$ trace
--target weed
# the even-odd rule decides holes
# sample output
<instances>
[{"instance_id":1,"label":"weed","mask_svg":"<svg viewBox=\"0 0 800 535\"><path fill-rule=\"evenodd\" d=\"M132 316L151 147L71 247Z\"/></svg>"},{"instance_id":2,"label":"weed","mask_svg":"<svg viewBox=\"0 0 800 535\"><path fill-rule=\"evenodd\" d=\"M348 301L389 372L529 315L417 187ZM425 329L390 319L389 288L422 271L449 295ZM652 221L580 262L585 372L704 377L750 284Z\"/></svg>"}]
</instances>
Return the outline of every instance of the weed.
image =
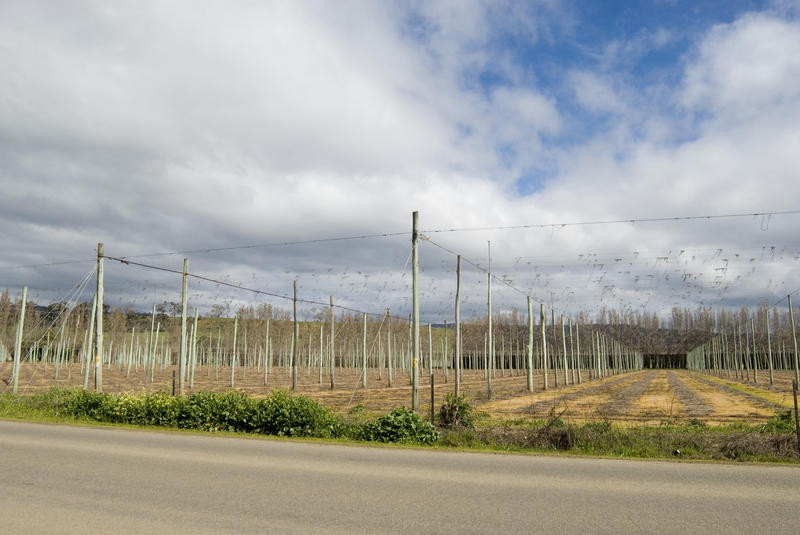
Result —
<instances>
[{"instance_id":1,"label":"weed","mask_svg":"<svg viewBox=\"0 0 800 535\"><path fill-rule=\"evenodd\" d=\"M456 426L470 428L474 426L474 421L472 407L466 402L464 397L458 396L451 393L446 393L444 401L439 410L439 422L443 427L452 428Z\"/></svg>"},{"instance_id":2,"label":"weed","mask_svg":"<svg viewBox=\"0 0 800 535\"><path fill-rule=\"evenodd\" d=\"M358 439L382 442L417 443L431 444L437 441L439 437L439 433L430 423L425 421L414 411L406 407L396 408L396 409L372 422L361 425L358 431Z\"/></svg>"}]
</instances>

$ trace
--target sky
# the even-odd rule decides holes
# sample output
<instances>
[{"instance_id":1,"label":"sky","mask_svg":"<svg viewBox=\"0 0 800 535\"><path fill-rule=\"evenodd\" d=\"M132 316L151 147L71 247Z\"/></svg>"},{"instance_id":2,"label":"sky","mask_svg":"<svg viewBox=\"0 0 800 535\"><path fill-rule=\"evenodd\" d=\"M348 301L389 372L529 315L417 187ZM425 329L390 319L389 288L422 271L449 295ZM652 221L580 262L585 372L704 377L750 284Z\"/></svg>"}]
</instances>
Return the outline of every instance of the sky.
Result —
<instances>
[{"instance_id":1,"label":"sky","mask_svg":"<svg viewBox=\"0 0 800 535\"><path fill-rule=\"evenodd\" d=\"M410 232L412 211L420 211L421 310L424 322L451 319L455 293L455 252L464 256L463 292L465 315L485 315L490 241L495 311L526 310L526 297L571 314L609 308L668 314L671 307L739 307L775 302L800 287L800 214L778 213L800 210L800 12L799 1L618 2L500 1L137 1L1 1L0 8L0 287L17 296L24 284L40 302L74 298L71 288L85 284L79 300L91 299L96 243L103 242L108 256L179 271L186 256L192 272L265 294L192 279L189 304L207 314L213 306L281 305L297 279L300 298L378 313L389 307L400 316L410 313ZM106 303L145 311L154 303L180 300L179 275L106 259ZM754 213L775 215L588 225L569 223ZM319 313L323 305L303 304L304 315ZM374 235L379 237L330 241L322 239Z\"/></svg>"}]
</instances>

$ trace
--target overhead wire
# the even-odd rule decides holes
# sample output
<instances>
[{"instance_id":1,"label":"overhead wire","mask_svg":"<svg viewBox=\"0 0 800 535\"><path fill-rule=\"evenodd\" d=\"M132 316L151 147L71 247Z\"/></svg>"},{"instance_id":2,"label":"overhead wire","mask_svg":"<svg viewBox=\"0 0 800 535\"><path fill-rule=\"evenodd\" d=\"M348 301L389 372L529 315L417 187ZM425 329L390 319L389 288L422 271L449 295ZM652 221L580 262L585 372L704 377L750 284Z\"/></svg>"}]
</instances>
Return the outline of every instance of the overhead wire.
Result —
<instances>
[{"instance_id":1,"label":"overhead wire","mask_svg":"<svg viewBox=\"0 0 800 535\"><path fill-rule=\"evenodd\" d=\"M529 229L559 228L577 226L603 225L610 224L639 223L706 220L729 218L787 215L800 214L800 210L787 210L782 211L707 215L685 216L656 217L652 218L635 218L611 220L600 220L577 222L530 224L484 227L471 227L422 230L423 233L439 233L508 230Z\"/></svg>"},{"instance_id":2,"label":"overhead wire","mask_svg":"<svg viewBox=\"0 0 800 535\"><path fill-rule=\"evenodd\" d=\"M250 292L255 294L268 296L290 301L295 301L294 297L290 296L244 286L193 273L187 272L186 276L192 278L235 289ZM102 258L119 262L126 265L132 265L148 269L183 275L184 271L171 268L150 265L130 260L129 259L103 255ZM370 312L335 304L332 306L338 309L360 314L366 314L370 316L377 317L385 316L385 313ZM310 304L328 307L331 304L308 299L298 298L295 300L300 303ZM389 316L395 319L404 320L406 319L395 316Z\"/></svg>"}]
</instances>

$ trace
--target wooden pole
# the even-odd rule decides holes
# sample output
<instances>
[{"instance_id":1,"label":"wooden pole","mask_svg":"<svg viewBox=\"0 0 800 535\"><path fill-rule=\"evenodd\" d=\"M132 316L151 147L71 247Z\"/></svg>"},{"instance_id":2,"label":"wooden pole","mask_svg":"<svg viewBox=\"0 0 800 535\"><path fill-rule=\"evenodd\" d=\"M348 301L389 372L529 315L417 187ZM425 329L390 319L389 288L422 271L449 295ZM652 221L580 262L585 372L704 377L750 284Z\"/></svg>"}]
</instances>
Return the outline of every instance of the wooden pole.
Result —
<instances>
[{"instance_id":1,"label":"wooden pole","mask_svg":"<svg viewBox=\"0 0 800 535\"><path fill-rule=\"evenodd\" d=\"M318 384L322 383L324 363L324 350L323 346L324 330L324 319L320 322L319 337L319 365Z\"/></svg>"},{"instance_id":2,"label":"wooden pole","mask_svg":"<svg viewBox=\"0 0 800 535\"><path fill-rule=\"evenodd\" d=\"M492 319L492 304L491 299L492 295L491 284L492 280L491 271L491 244L489 240L488 245L487 294L488 324L487 329L487 350L488 356L487 369L488 397L491 398L493 393L493 384L494 352L493 338Z\"/></svg>"},{"instance_id":3,"label":"wooden pole","mask_svg":"<svg viewBox=\"0 0 800 535\"><path fill-rule=\"evenodd\" d=\"M460 301L461 281L461 255L457 255L457 284L456 291L455 314L455 327L456 331L455 340L455 395L460 397L461 389L461 368L462 364L461 343Z\"/></svg>"},{"instance_id":4,"label":"wooden pole","mask_svg":"<svg viewBox=\"0 0 800 535\"><path fill-rule=\"evenodd\" d=\"M774 370L772 353L771 344L770 323L769 318L769 310L767 310L766 317L766 330L768 346L767 351L769 369L770 377L770 385L774 385Z\"/></svg>"},{"instance_id":5,"label":"wooden pole","mask_svg":"<svg viewBox=\"0 0 800 535\"><path fill-rule=\"evenodd\" d=\"M442 350L442 364L444 379L445 384L448 380L448 368L449 364L448 353L448 337L447 322L448 321L444 320L444 331L443 335L444 339L444 346Z\"/></svg>"},{"instance_id":6,"label":"wooden pole","mask_svg":"<svg viewBox=\"0 0 800 535\"><path fill-rule=\"evenodd\" d=\"M294 342L292 348L291 361L292 359L292 391L296 390L297 384L297 349L299 345L299 327L297 319L297 281L296 278L293 282L293 324Z\"/></svg>"},{"instance_id":7,"label":"wooden pole","mask_svg":"<svg viewBox=\"0 0 800 535\"><path fill-rule=\"evenodd\" d=\"M24 321L27 297L27 286L24 286L23 289L18 323L15 342L13 369L13 393L18 393L18 386L19 372L21 364L21 357L22 343L24 328Z\"/></svg>"},{"instance_id":8,"label":"wooden pole","mask_svg":"<svg viewBox=\"0 0 800 535\"><path fill-rule=\"evenodd\" d=\"M264 384L266 387L268 380L269 373L270 371L269 367L270 349L270 339L269 335L270 323L270 318L267 318L266 323L265 341L264 366Z\"/></svg>"},{"instance_id":9,"label":"wooden pole","mask_svg":"<svg viewBox=\"0 0 800 535\"><path fill-rule=\"evenodd\" d=\"M429 372L430 377L429 381L430 387L430 407L431 423L434 424L434 368L433 357L432 334L432 327L430 322L429 325L429 368Z\"/></svg>"},{"instance_id":10,"label":"wooden pole","mask_svg":"<svg viewBox=\"0 0 800 535\"><path fill-rule=\"evenodd\" d=\"M388 386L393 387L392 355L392 351L391 326L391 320L390 309L388 306L386 313L387 319L387 354L386 352L387 362Z\"/></svg>"},{"instance_id":11,"label":"wooden pole","mask_svg":"<svg viewBox=\"0 0 800 535\"><path fill-rule=\"evenodd\" d=\"M333 297L330 295L330 338L329 342L330 346L330 387L332 391L335 387L335 364L334 341L334 329L335 323L334 304Z\"/></svg>"},{"instance_id":12,"label":"wooden pole","mask_svg":"<svg viewBox=\"0 0 800 535\"><path fill-rule=\"evenodd\" d=\"M754 320L755 314L753 314L750 319L751 319L751 330L752 350L753 368L754 382L757 383L758 381L758 371L759 367L758 365L756 348L755 335Z\"/></svg>"},{"instance_id":13,"label":"wooden pole","mask_svg":"<svg viewBox=\"0 0 800 535\"><path fill-rule=\"evenodd\" d=\"M533 392L533 323L532 300L532 296L527 296L528 314L528 337L527 360L527 389L529 392Z\"/></svg>"},{"instance_id":14,"label":"wooden pole","mask_svg":"<svg viewBox=\"0 0 800 535\"><path fill-rule=\"evenodd\" d=\"M97 297L96 308L96 325L95 372L95 390L101 393L103 388L102 381L103 348L103 250L103 243L98 243L97 254L97 280L96 293Z\"/></svg>"},{"instance_id":15,"label":"wooden pole","mask_svg":"<svg viewBox=\"0 0 800 535\"><path fill-rule=\"evenodd\" d=\"M790 321L792 329L792 333L794 348L795 383L800 384L800 362L798 359L798 347L795 324L793 316L793 309L791 299L791 295L792 294L788 295L788 300L790 317Z\"/></svg>"},{"instance_id":16,"label":"wooden pole","mask_svg":"<svg viewBox=\"0 0 800 535\"><path fill-rule=\"evenodd\" d=\"M231 366L230 387L234 389L235 381L235 373L237 358L237 345L238 323L238 315L235 315L234 322L233 341L231 357Z\"/></svg>"},{"instance_id":17,"label":"wooden pole","mask_svg":"<svg viewBox=\"0 0 800 535\"><path fill-rule=\"evenodd\" d=\"M554 387L558 389L558 369L557 371L558 359L557 334L556 329L554 313L554 309L551 307L551 322L553 338L553 359L554 381Z\"/></svg>"},{"instance_id":18,"label":"wooden pole","mask_svg":"<svg viewBox=\"0 0 800 535\"><path fill-rule=\"evenodd\" d=\"M540 306L541 339L542 343L542 357L543 379L543 389L548 390L548 357L547 353L546 330L546 319L544 309L544 305L543 302Z\"/></svg>"},{"instance_id":19,"label":"wooden pole","mask_svg":"<svg viewBox=\"0 0 800 535\"><path fill-rule=\"evenodd\" d=\"M186 360L187 343L186 336L187 308L188 272L189 258L184 258L183 264L182 283L181 306L181 322L179 364L179 393L182 397L185 392L185 382Z\"/></svg>"},{"instance_id":20,"label":"wooden pole","mask_svg":"<svg viewBox=\"0 0 800 535\"><path fill-rule=\"evenodd\" d=\"M199 312L197 308L195 310L194 324L193 324L191 340L191 362L189 374L190 378L190 388L193 389L194 387L194 381L195 371L197 356L196 352L197 340L197 336L198 322Z\"/></svg>"},{"instance_id":21,"label":"wooden pole","mask_svg":"<svg viewBox=\"0 0 800 535\"><path fill-rule=\"evenodd\" d=\"M797 397L798 389L798 382L793 380L792 387L794 406L795 427L797 441L798 451L798 455L800 455L800 418L798 408L798 401Z\"/></svg>"},{"instance_id":22,"label":"wooden pole","mask_svg":"<svg viewBox=\"0 0 800 535\"><path fill-rule=\"evenodd\" d=\"M420 350L419 339L419 310L418 287L418 242L419 238L418 227L418 211L412 212L412 410L419 410L419 367Z\"/></svg>"},{"instance_id":23,"label":"wooden pole","mask_svg":"<svg viewBox=\"0 0 800 535\"><path fill-rule=\"evenodd\" d=\"M569 366L568 362L566 341L565 324L564 316L562 313L560 316L561 323L563 355L564 369L564 376L565 380L564 384L566 387L569 383Z\"/></svg>"},{"instance_id":24,"label":"wooden pole","mask_svg":"<svg viewBox=\"0 0 800 535\"><path fill-rule=\"evenodd\" d=\"M362 364L362 387L366 389L367 381L367 313L362 313L363 328L362 329L362 346L361 350Z\"/></svg>"},{"instance_id":25,"label":"wooden pole","mask_svg":"<svg viewBox=\"0 0 800 535\"><path fill-rule=\"evenodd\" d=\"M580 350L579 327L579 323L580 322L576 321L575 325L576 347L575 345L576 352L577 372L578 384L582 384L581 367L582 367Z\"/></svg>"},{"instance_id":26,"label":"wooden pole","mask_svg":"<svg viewBox=\"0 0 800 535\"><path fill-rule=\"evenodd\" d=\"M146 385L148 381L148 373L151 359L153 355L152 349L153 343L153 337L155 325L155 320L156 306L154 303L153 306L151 320L151 328L148 336L145 366L144 365L145 371L144 375L145 381Z\"/></svg>"}]
</instances>

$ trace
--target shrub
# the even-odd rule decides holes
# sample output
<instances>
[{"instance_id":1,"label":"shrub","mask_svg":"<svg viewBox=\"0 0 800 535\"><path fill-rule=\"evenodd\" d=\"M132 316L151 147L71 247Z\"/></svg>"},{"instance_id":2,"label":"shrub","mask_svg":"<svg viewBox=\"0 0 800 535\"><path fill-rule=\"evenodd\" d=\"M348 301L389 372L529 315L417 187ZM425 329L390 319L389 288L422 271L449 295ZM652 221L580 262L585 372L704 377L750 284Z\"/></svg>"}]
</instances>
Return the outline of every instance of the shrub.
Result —
<instances>
[{"instance_id":1,"label":"shrub","mask_svg":"<svg viewBox=\"0 0 800 535\"><path fill-rule=\"evenodd\" d=\"M179 421L184 398L170 396L167 392L143 393L137 394L123 394L118 397L116 406L113 412L114 421L136 425L173 426L177 426Z\"/></svg>"},{"instance_id":2,"label":"shrub","mask_svg":"<svg viewBox=\"0 0 800 535\"><path fill-rule=\"evenodd\" d=\"M457 426L464 427L473 427L474 421L472 407L466 402L464 397L458 396L451 393L447 393L439 411L439 421L442 426L452 428Z\"/></svg>"},{"instance_id":3,"label":"shrub","mask_svg":"<svg viewBox=\"0 0 800 535\"><path fill-rule=\"evenodd\" d=\"M256 432L293 437L302 436L326 438L333 438L343 435L343 426L329 411L316 402L306 397L300 396L292 396L288 392L281 390L272 392L270 397L258 401L254 411L253 425Z\"/></svg>"},{"instance_id":4,"label":"shrub","mask_svg":"<svg viewBox=\"0 0 800 535\"><path fill-rule=\"evenodd\" d=\"M180 412L178 427L211 431L230 431L251 432L255 431L255 402L244 393L235 390L223 393L205 392L196 392L186 397Z\"/></svg>"},{"instance_id":5,"label":"shrub","mask_svg":"<svg viewBox=\"0 0 800 535\"><path fill-rule=\"evenodd\" d=\"M388 414L379 418L373 422L363 424L359 430L357 438L370 441L431 444L438 440L439 434L432 424L423 420L416 412L406 407L395 409Z\"/></svg>"},{"instance_id":6,"label":"shrub","mask_svg":"<svg viewBox=\"0 0 800 535\"><path fill-rule=\"evenodd\" d=\"M759 427L759 431L766 433L790 433L795 431L795 427L792 410L787 410L783 411L779 411L776 415L772 417L764 424Z\"/></svg>"},{"instance_id":7,"label":"shrub","mask_svg":"<svg viewBox=\"0 0 800 535\"><path fill-rule=\"evenodd\" d=\"M115 409L117 404L117 400L114 396L100 392L95 392L86 390L74 389L64 405L62 410L58 413L77 418L87 418L99 421L111 422L115 422Z\"/></svg>"}]
</instances>

